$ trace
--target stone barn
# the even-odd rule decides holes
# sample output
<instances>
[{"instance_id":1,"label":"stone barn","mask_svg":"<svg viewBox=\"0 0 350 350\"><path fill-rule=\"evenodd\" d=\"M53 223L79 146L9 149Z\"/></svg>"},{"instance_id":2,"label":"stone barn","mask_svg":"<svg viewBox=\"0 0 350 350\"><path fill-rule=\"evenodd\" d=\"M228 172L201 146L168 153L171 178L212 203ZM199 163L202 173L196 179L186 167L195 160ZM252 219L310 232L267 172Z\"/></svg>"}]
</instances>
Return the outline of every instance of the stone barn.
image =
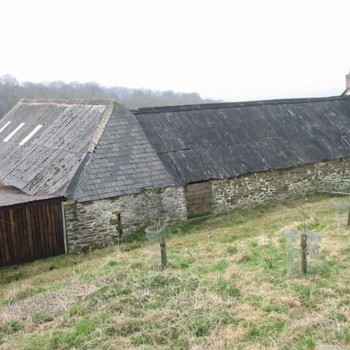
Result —
<instances>
[{"instance_id":1,"label":"stone barn","mask_svg":"<svg viewBox=\"0 0 350 350\"><path fill-rule=\"evenodd\" d=\"M150 223L156 216L162 216L174 224L199 215L225 212L233 209L327 190L343 191L348 189L350 167L350 96L310 99L296 99L147 108L129 110L112 101L21 100L0 122L0 264L5 265L68 252L80 252L113 244L121 238Z\"/></svg>"}]
</instances>

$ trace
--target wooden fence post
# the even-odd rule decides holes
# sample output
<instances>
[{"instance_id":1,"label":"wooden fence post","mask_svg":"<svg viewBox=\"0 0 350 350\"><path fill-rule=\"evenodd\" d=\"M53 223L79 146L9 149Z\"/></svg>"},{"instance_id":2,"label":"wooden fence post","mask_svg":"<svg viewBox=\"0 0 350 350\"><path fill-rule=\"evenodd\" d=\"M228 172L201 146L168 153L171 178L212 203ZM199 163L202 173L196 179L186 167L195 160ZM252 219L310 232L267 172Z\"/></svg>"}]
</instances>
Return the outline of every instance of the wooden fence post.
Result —
<instances>
[{"instance_id":1,"label":"wooden fence post","mask_svg":"<svg viewBox=\"0 0 350 350\"><path fill-rule=\"evenodd\" d=\"M307 272L307 233L303 232L305 233L301 233L300 237L301 255L300 254L301 258L300 264L301 266L301 272L304 274L308 273Z\"/></svg>"},{"instance_id":2,"label":"wooden fence post","mask_svg":"<svg viewBox=\"0 0 350 350\"><path fill-rule=\"evenodd\" d=\"M166 244L165 233L166 229L164 228L160 231L159 236L159 238L161 254L161 260L162 268L165 269L166 269L168 264L167 261L167 251Z\"/></svg>"}]
</instances>

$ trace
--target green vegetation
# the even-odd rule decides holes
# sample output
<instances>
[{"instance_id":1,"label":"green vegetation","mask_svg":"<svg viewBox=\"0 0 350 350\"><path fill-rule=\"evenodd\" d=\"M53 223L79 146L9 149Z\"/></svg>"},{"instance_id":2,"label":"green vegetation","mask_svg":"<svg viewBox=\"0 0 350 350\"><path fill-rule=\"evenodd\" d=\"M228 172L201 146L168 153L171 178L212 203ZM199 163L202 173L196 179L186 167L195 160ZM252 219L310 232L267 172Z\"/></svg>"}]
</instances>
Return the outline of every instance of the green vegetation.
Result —
<instances>
[{"instance_id":1,"label":"green vegetation","mask_svg":"<svg viewBox=\"0 0 350 350\"><path fill-rule=\"evenodd\" d=\"M186 224L171 227L167 238L169 269L161 271L159 244L146 242L143 232L118 246L96 251L86 255L67 255L23 265L0 269L0 349L28 349L32 350L61 349L298 349L350 348L350 268L350 242L346 211L339 212L334 205L335 199L322 196L313 197L252 209L238 210L228 215L214 216L193 225ZM310 262L309 274L287 277L285 229L296 230L304 227L322 235L320 253L321 267L315 270ZM336 198L346 201L350 198Z\"/></svg>"}]
</instances>

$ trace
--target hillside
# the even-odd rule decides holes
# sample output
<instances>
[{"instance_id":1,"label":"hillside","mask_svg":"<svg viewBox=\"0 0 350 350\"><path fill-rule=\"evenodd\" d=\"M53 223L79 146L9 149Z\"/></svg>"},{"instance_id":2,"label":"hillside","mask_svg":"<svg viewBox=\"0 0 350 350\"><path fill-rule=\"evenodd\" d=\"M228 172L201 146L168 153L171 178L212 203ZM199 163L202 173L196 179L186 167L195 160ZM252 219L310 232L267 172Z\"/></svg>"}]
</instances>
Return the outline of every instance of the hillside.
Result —
<instances>
[{"instance_id":1,"label":"hillside","mask_svg":"<svg viewBox=\"0 0 350 350\"><path fill-rule=\"evenodd\" d=\"M6 114L21 98L48 99L114 99L128 108L132 108L191 104L207 103L216 101L209 99L202 99L199 94L195 92L189 93L166 91L156 91L148 89L135 89L123 87L105 87L95 82L83 83L74 82L70 83L66 83L59 81L43 83L37 83L27 82L19 83L16 78L9 75L0 76L0 118Z\"/></svg>"},{"instance_id":2,"label":"hillside","mask_svg":"<svg viewBox=\"0 0 350 350\"><path fill-rule=\"evenodd\" d=\"M171 227L167 239L169 268L163 272L160 267L159 246L156 242L148 243L143 233L118 246L78 256L68 255L14 267L0 269L0 349L236 349L344 349L350 347L350 246L347 214L350 198L314 196L275 205L263 206L253 209L237 210L233 213L210 218L200 222ZM290 258L292 251L299 255L285 239L287 230L305 230L317 233L323 238L309 255L308 273L304 276L298 272L298 261Z\"/></svg>"}]
</instances>

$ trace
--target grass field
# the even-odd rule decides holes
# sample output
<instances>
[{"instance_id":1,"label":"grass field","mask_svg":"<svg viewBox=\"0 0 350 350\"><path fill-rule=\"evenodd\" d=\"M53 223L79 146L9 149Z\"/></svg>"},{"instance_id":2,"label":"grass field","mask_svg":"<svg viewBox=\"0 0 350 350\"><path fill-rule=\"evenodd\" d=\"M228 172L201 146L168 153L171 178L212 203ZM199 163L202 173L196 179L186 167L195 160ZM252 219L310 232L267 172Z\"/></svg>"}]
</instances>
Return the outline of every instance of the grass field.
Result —
<instances>
[{"instance_id":1,"label":"grass field","mask_svg":"<svg viewBox=\"0 0 350 350\"><path fill-rule=\"evenodd\" d=\"M169 269L161 271L159 244L146 242L144 234L138 234L135 238L118 246L79 256L67 255L14 267L0 269L0 349L255 349L317 349L321 350L350 349L350 231L347 226L347 197L315 196L279 204L237 211L230 214L212 217L194 225L185 224L171 228L167 236ZM291 276L287 275L287 246L284 233L286 229L318 232L322 237L318 262L309 266L309 272L305 275L296 272Z\"/></svg>"}]
</instances>

